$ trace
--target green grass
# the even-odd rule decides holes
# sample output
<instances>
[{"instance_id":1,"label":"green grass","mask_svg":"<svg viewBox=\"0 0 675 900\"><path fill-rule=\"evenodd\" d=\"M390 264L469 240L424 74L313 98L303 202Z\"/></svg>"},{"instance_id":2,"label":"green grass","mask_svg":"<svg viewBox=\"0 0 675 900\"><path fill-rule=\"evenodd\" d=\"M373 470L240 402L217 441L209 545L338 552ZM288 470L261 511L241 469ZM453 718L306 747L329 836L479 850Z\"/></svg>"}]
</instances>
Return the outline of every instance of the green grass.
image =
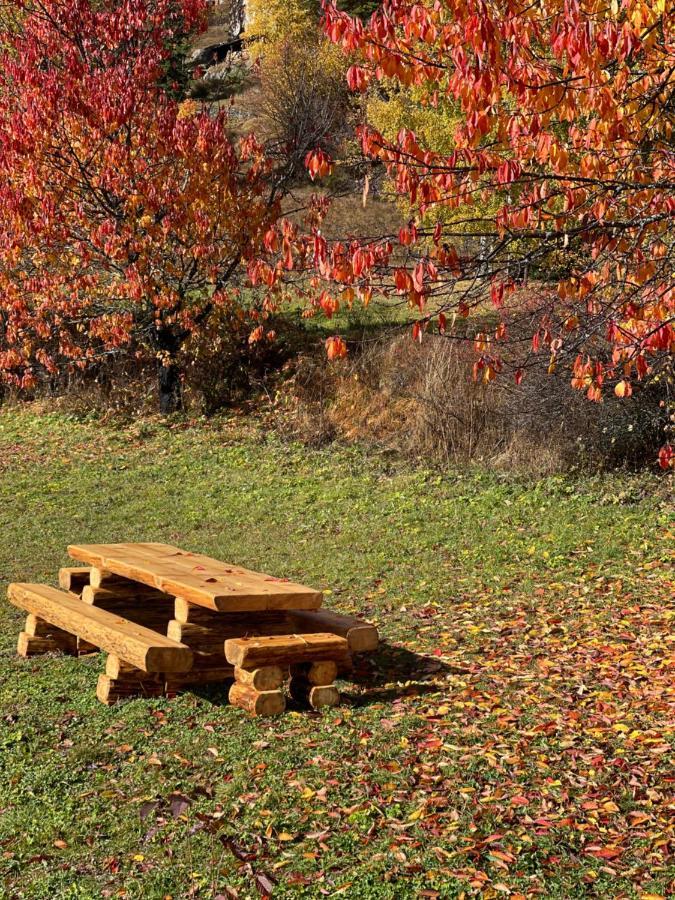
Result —
<instances>
[{"instance_id":1,"label":"green grass","mask_svg":"<svg viewBox=\"0 0 675 900\"><path fill-rule=\"evenodd\" d=\"M68 542L166 541L329 589L328 604L375 619L386 643L371 663L359 666L358 683L343 683L344 705L323 715L292 711L275 720L253 720L229 705L217 687L168 701L136 700L108 709L95 701L95 685L103 657L17 659L13 651L22 616L3 602L0 608L0 887L8 898L216 896L258 897L265 877L276 880L273 897L541 896L554 898L667 896L673 885L672 726L675 707L672 672L672 510L665 479L646 474L537 481L475 470L440 475L351 448L308 450L224 419L194 427L143 422L123 428L25 408L0 412L0 579L54 581ZM189 810L166 806L173 791L193 799Z\"/></svg>"}]
</instances>

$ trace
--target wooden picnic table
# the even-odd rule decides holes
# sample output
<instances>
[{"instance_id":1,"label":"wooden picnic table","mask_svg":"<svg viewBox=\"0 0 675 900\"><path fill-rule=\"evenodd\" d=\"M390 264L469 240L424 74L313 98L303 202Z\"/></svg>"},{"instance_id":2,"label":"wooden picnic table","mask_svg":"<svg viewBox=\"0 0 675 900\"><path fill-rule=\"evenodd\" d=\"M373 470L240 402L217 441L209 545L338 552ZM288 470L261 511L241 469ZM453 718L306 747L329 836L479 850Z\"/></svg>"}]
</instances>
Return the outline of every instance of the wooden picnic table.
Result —
<instances>
[{"instance_id":1,"label":"wooden picnic table","mask_svg":"<svg viewBox=\"0 0 675 900\"><path fill-rule=\"evenodd\" d=\"M321 608L323 597L322 592L293 582L225 563L207 556L162 543L71 544L67 551L73 559L93 567L103 573L109 573L139 582L208 609L224 612L251 612L267 610L312 610Z\"/></svg>"},{"instance_id":2,"label":"wooden picnic table","mask_svg":"<svg viewBox=\"0 0 675 900\"><path fill-rule=\"evenodd\" d=\"M378 645L377 628L354 617L321 608L323 592L285 579L263 574L163 543L72 544L68 547L68 555L89 568L62 568L59 573L60 591L47 585L10 584L8 599L28 613L25 628L19 636L18 652L25 657L60 649L79 654L102 649L108 653L105 673L99 676L97 695L104 704L132 696L170 696L191 686L235 680L229 691L230 702L255 714L279 713L286 707L282 687L289 678L288 691L293 698L316 708L335 705L339 699L334 677L350 671L352 653L372 652Z\"/></svg>"}]
</instances>

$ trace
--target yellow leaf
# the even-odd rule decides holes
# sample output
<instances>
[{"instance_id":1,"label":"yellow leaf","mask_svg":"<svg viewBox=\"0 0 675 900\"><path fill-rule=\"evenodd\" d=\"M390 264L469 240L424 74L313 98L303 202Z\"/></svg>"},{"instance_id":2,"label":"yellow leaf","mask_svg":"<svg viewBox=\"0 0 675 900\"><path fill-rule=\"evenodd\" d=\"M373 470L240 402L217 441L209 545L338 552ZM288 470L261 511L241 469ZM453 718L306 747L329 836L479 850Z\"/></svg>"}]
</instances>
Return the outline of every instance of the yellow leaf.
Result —
<instances>
[{"instance_id":1,"label":"yellow leaf","mask_svg":"<svg viewBox=\"0 0 675 900\"><path fill-rule=\"evenodd\" d=\"M424 805L411 814L408 819L408 821L415 821L419 820L422 816L425 810Z\"/></svg>"},{"instance_id":2,"label":"yellow leaf","mask_svg":"<svg viewBox=\"0 0 675 900\"><path fill-rule=\"evenodd\" d=\"M294 840L294 836L287 832L281 832L277 837L279 841L288 842Z\"/></svg>"}]
</instances>

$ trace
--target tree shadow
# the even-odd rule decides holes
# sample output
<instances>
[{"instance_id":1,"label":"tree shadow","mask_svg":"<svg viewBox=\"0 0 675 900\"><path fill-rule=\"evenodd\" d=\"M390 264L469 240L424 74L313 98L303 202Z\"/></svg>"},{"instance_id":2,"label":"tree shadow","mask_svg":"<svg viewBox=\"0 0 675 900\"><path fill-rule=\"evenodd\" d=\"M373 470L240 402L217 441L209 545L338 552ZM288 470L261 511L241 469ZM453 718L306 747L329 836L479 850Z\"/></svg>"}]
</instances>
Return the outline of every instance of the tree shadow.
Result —
<instances>
[{"instance_id":1,"label":"tree shadow","mask_svg":"<svg viewBox=\"0 0 675 900\"><path fill-rule=\"evenodd\" d=\"M436 693L444 689L441 683L448 675L469 674L471 670L449 665L436 657L417 653L408 649L381 641L377 651L353 655L353 671L339 675L338 679L342 702L354 707L366 707L376 703L391 702L407 697ZM215 706L229 706L228 693L231 681L191 686L190 692ZM287 697L287 709L316 715L320 714Z\"/></svg>"},{"instance_id":2,"label":"tree shadow","mask_svg":"<svg viewBox=\"0 0 675 900\"><path fill-rule=\"evenodd\" d=\"M353 659L353 671L343 676L345 681L358 687L356 692L344 691L344 697L354 706L360 707L399 699L405 696L417 696L437 692L443 688L438 683L451 674L460 674L459 667L451 666L434 656L421 654L382 640L376 652L355 655ZM462 670L468 674L470 669Z\"/></svg>"}]
</instances>

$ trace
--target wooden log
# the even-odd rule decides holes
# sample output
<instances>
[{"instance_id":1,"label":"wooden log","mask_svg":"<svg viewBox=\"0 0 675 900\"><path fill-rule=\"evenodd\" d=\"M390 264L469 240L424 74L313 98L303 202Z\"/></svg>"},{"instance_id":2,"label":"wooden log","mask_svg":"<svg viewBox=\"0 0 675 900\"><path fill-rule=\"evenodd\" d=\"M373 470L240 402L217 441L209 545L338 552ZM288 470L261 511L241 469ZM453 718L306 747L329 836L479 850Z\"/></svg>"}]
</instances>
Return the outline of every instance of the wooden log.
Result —
<instances>
[{"instance_id":1,"label":"wooden log","mask_svg":"<svg viewBox=\"0 0 675 900\"><path fill-rule=\"evenodd\" d=\"M146 681L138 681L131 679L113 679L102 673L98 678L97 689L97 697L102 704L110 705L121 700L137 697L160 697L165 695L165 684L162 679L154 682Z\"/></svg>"},{"instance_id":2,"label":"wooden log","mask_svg":"<svg viewBox=\"0 0 675 900\"><path fill-rule=\"evenodd\" d=\"M179 675L177 674L168 674L165 685L168 697L184 690L189 690L197 686L216 683L225 683L232 682L234 670L232 666L225 665L220 667L208 668L202 669Z\"/></svg>"},{"instance_id":3,"label":"wooden log","mask_svg":"<svg viewBox=\"0 0 675 900\"><path fill-rule=\"evenodd\" d=\"M173 639L182 642L194 649L209 653L218 653L224 661L224 641L229 638L242 636L242 627L223 624L213 628L170 620L167 627L167 635Z\"/></svg>"},{"instance_id":4,"label":"wooden log","mask_svg":"<svg viewBox=\"0 0 675 900\"><path fill-rule=\"evenodd\" d=\"M284 695L279 691L258 691L250 685L246 685L235 682L229 690L229 700L231 704L243 709L256 716L278 715L283 712L286 704Z\"/></svg>"},{"instance_id":5,"label":"wooden log","mask_svg":"<svg viewBox=\"0 0 675 900\"><path fill-rule=\"evenodd\" d=\"M159 683L164 683L165 677L163 673L148 673L124 661L114 654L109 654L106 660L106 665L105 674L113 681L127 682L139 685L144 684L155 685Z\"/></svg>"},{"instance_id":6,"label":"wooden log","mask_svg":"<svg viewBox=\"0 0 675 900\"><path fill-rule=\"evenodd\" d=\"M244 669L237 667L234 668L234 678L237 683L250 686L260 692L279 690L285 679L285 672L280 666L267 666L251 670Z\"/></svg>"},{"instance_id":7,"label":"wooden log","mask_svg":"<svg viewBox=\"0 0 675 900\"><path fill-rule=\"evenodd\" d=\"M93 588L89 586L84 589L82 598L84 602L91 606L106 610L132 622L163 634L166 633L168 624L171 618L173 608L172 599L161 595L159 599L144 597L118 596L115 590L110 590L103 588Z\"/></svg>"},{"instance_id":8,"label":"wooden log","mask_svg":"<svg viewBox=\"0 0 675 900\"><path fill-rule=\"evenodd\" d=\"M157 683L158 680L164 680L164 673L149 673L139 669L114 654L109 654L106 659L106 663L105 674L114 680L142 681L150 683Z\"/></svg>"},{"instance_id":9,"label":"wooden log","mask_svg":"<svg viewBox=\"0 0 675 900\"><path fill-rule=\"evenodd\" d=\"M132 579L119 575L98 567L91 567L89 581L92 587L98 588L102 587L111 588L119 588L131 590L147 587Z\"/></svg>"},{"instance_id":10,"label":"wooden log","mask_svg":"<svg viewBox=\"0 0 675 900\"><path fill-rule=\"evenodd\" d=\"M303 703L308 703L312 708L316 709L335 706L339 705L339 693L335 685L314 686L304 679L300 678L292 678L289 684L289 692L291 697L298 702Z\"/></svg>"},{"instance_id":11,"label":"wooden log","mask_svg":"<svg viewBox=\"0 0 675 900\"><path fill-rule=\"evenodd\" d=\"M49 637L56 645L60 651L69 655L78 656L80 655L78 644L79 640L78 636L57 628L52 628ZM92 646L84 644L86 646ZM84 656L84 647L83 654Z\"/></svg>"},{"instance_id":12,"label":"wooden log","mask_svg":"<svg viewBox=\"0 0 675 900\"><path fill-rule=\"evenodd\" d=\"M23 631L19 633L17 644L17 654L24 658L28 658L50 652L55 652L59 649L57 645L51 638L47 637L32 636Z\"/></svg>"},{"instance_id":13,"label":"wooden log","mask_svg":"<svg viewBox=\"0 0 675 900\"><path fill-rule=\"evenodd\" d=\"M174 601L174 619L179 622L199 625L212 628L223 626L227 623L231 626L266 628L279 627L278 633L288 633L293 630L289 625L288 615L286 610L262 611L258 612L253 615L249 612L221 612L212 610L190 602L177 596Z\"/></svg>"},{"instance_id":14,"label":"wooden log","mask_svg":"<svg viewBox=\"0 0 675 900\"><path fill-rule=\"evenodd\" d=\"M59 629L35 615L28 614L24 628L25 633L30 637L49 638L54 644L53 649L79 656L91 653L98 652L98 648L91 644L73 635Z\"/></svg>"},{"instance_id":15,"label":"wooden log","mask_svg":"<svg viewBox=\"0 0 675 900\"><path fill-rule=\"evenodd\" d=\"M300 635L272 636L230 639L225 642L225 654L227 661L242 668L251 669L266 665L285 665L322 660L338 660L344 657L348 651L347 641L342 637L326 633Z\"/></svg>"},{"instance_id":16,"label":"wooden log","mask_svg":"<svg viewBox=\"0 0 675 900\"><path fill-rule=\"evenodd\" d=\"M76 567L62 567L59 571L59 587L64 590L77 594L81 594L83 589L90 583L90 568Z\"/></svg>"},{"instance_id":17,"label":"wooden log","mask_svg":"<svg viewBox=\"0 0 675 900\"><path fill-rule=\"evenodd\" d=\"M324 686L333 684L338 673L338 664L334 661L318 661L313 663L304 663L291 666L290 673L292 678L303 680L307 681L311 686Z\"/></svg>"},{"instance_id":18,"label":"wooden log","mask_svg":"<svg viewBox=\"0 0 675 900\"><path fill-rule=\"evenodd\" d=\"M48 637L53 629L53 626L50 626L48 622L32 614L29 614L26 619L24 630L26 634L32 637Z\"/></svg>"},{"instance_id":19,"label":"wooden log","mask_svg":"<svg viewBox=\"0 0 675 900\"><path fill-rule=\"evenodd\" d=\"M104 608L108 605L116 605L131 608L135 606L154 607L167 613L170 619L173 612L173 598L168 595L141 585L131 588L124 586L96 587L87 584L83 590L81 595L83 602Z\"/></svg>"},{"instance_id":20,"label":"wooden log","mask_svg":"<svg viewBox=\"0 0 675 900\"><path fill-rule=\"evenodd\" d=\"M8 591L8 596L11 603L49 622L57 627L121 658L147 672L190 671L194 656L189 648L149 629L126 620L107 611L83 603L69 594L44 585L30 584L11 584Z\"/></svg>"},{"instance_id":21,"label":"wooden log","mask_svg":"<svg viewBox=\"0 0 675 900\"><path fill-rule=\"evenodd\" d=\"M68 547L69 555L80 562L142 582L211 609L230 612L290 609L318 609L322 602L322 592L289 581L249 570L168 545L145 543L74 545Z\"/></svg>"},{"instance_id":22,"label":"wooden log","mask_svg":"<svg viewBox=\"0 0 675 900\"><path fill-rule=\"evenodd\" d=\"M327 609L312 611L288 611L289 618L293 625L295 631L299 633L314 633L319 632L336 634L347 640L350 652L365 652L377 649L379 642L379 635L376 627L357 618L349 616L342 615Z\"/></svg>"}]
</instances>

